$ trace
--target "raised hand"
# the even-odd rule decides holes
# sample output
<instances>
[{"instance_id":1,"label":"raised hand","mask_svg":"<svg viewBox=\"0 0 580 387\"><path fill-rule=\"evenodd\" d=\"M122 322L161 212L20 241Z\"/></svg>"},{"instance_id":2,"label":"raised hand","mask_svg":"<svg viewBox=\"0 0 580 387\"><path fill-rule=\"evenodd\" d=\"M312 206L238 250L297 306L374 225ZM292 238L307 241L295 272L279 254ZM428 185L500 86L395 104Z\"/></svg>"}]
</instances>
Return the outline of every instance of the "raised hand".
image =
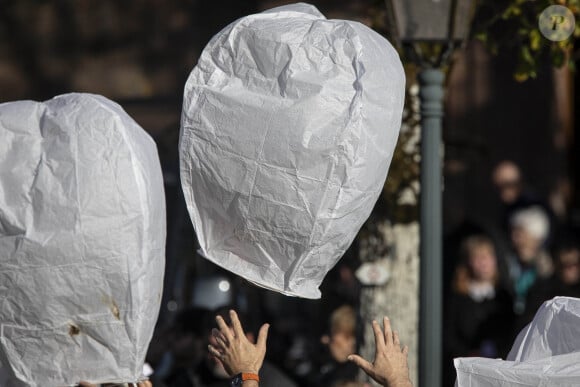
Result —
<instances>
[{"instance_id":1,"label":"raised hand","mask_svg":"<svg viewBox=\"0 0 580 387\"><path fill-rule=\"evenodd\" d=\"M412 387L409 377L408 360L408 347L406 346L401 349L398 332L391 330L390 320L384 316L384 333L381 329L377 321L372 322L375 338L375 344L376 348L374 361L371 363L358 355L352 355L348 356L348 360L353 362L372 378L385 387Z\"/></svg>"},{"instance_id":2,"label":"raised hand","mask_svg":"<svg viewBox=\"0 0 580 387\"><path fill-rule=\"evenodd\" d=\"M249 341L243 329L236 312L231 309L230 316L232 327L229 327L221 316L216 316L216 321L220 330L213 328L212 333L216 341L215 346L210 344L208 348L211 354L221 361L226 371L231 377L240 373L251 373L258 374L263 363L266 351L266 344L269 325L265 323L260 329L256 345Z\"/></svg>"}]
</instances>

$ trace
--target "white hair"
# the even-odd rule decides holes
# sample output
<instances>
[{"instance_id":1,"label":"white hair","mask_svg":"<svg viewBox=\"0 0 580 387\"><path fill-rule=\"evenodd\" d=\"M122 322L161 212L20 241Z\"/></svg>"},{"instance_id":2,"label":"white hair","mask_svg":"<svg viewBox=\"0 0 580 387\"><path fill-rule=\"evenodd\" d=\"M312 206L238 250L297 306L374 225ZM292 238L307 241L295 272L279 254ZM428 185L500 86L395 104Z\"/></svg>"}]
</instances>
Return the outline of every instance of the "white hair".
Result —
<instances>
[{"instance_id":1,"label":"white hair","mask_svg":"<svg viewBox=\"0 0 580 387\"><path fill-rule=\"evenodd\" d=\"M550 230L550 221L545 211L542 207L535 205L537 206L532 206L518 210L510 217L510 223L511 227L516 227L521 228L534 237L543 241L547 238Z\"/></svg>"}]
</instances>

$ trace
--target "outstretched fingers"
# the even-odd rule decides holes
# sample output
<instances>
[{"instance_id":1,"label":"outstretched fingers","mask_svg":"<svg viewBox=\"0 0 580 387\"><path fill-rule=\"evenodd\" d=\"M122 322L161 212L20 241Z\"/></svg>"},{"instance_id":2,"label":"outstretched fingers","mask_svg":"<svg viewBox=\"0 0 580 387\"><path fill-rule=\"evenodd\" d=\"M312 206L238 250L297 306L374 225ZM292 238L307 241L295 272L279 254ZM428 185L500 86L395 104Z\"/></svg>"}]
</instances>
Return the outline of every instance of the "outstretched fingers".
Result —
<instances>
[{"instance_id":1,"label":"outstretched fingers","mask_svg":"<svg viewBox=\"0 0 580 387\"><path fill-rule=\"evenodd\" d=\"M212 355L218 359L222 359L223 355L217 348L210 344L209 346L208 344L208 350L210 353Z\"/></svg>"},{"instance_id":2,"label":"outstretched fingers","mask_svg":"<svg viewBox=\"0 0 580 387\"><path fill-rule=\"evenodd\" d=\"M263 324L258 333L257 346L263 349L267 348L266 347L266 343L269 329L269 324Z\"/></svg>"},{"instance_id":3,"label":"outstretched fingers","mask_svg":"<svg viewBox=\"0 0 580 387\"><path fill-rule=\"evenodd\" d=\"M232 332L231 331L222 317L218 315L217 317L216 315L216 322L222 335L226 338L228 342L231 342L233 338Z\"/></svg>"},{"instance_id":4,"label":"outstretched fingers","mask_svg":"<svg viewBox=\"0 0 580 387\"><path fill-rule=\"evenodd\" d=\"M384 331L384 338L386 346L389 346L393 344L393 334L389 318L385 316L383 319Z\"/></svg>"},{"instance_id":5,"label":"outstretched fingers","mask_svg":"<svg viewBox=\"0 0 580 387\"><path fill-rule=\"evenodd\" d=\"M381 330L380 326L376 320L373 320L372 325L375 337L376 347L377 352L382 351L385 347L385 337L382 331Z\"/></svg>"},{"instance_id":6,"label":"outstretched fingers","mask_svg":"<svg viewBox=\"0 0 580 387\"><path fill-rule=\"evenodd\" d=\"M361 356L353 354L348 356L347 359L355 364L370 376L373 376L374 374L373 364L361 357Z\"/></svg>"},{"instance_id":7,"label":"outstretched fingers","mask_svg":"<svg viewBox=\"0 0 580 387\"><path fill-rule=\"evenodd\" d=\"M211 332L213 337L214 338L219 349L224 349L227 347L228 343L227 339L218 329L214 328L213 328Z\"/></svg>"},{"instance_id":8,"label":"outstretched fingers","mask_svg":"<svg viewBox=\"0 0 580 387\"><path fill-rule=\"evenodd\" d=\"M237 314L234 310L230 310L229 312L232 325L234 332L237 337L245 337L244 331L240 321Z\"/></svg>"},{"instance_id":9,"label":"outstretched fingers","mask_svg":"<svg viewBox=\"0 0 580 387\"><path fill-rule=\"evenodd\" d=\"M393 343L396 347L400 348L400 340L398 331L394 330L396 331L393 331Z\"/></svg>"}]
</instances>

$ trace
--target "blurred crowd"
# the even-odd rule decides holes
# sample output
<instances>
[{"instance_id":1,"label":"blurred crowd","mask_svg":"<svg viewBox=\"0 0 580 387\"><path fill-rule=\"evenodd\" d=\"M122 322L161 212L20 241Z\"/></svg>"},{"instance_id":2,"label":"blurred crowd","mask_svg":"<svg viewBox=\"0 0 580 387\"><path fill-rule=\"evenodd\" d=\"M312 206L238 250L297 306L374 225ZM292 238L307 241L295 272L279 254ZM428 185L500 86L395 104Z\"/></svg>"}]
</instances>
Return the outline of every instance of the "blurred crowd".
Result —
<instances>
[{"instance_id":1,"label":"blurred crowd","mask_svg":"<svg viewBox=\"0 0 580 387\"><path fill-rule=\"evenodd\" d=\"M495 167L491 180L496 189L501 206L501 216L485 227L477 224L464 225L444 243L448 276L445 295L444 348L444 386L452 385L455 379L452 359L456 357L475 356L494 358L505 358L515 338L521 329L530 322L543 302L557 296L580 297L580 247L577 229L567 221L565 212L547 198L540 197L524 179L521 169L512 161L503 161Z\"/></svg>"}]
</instances>

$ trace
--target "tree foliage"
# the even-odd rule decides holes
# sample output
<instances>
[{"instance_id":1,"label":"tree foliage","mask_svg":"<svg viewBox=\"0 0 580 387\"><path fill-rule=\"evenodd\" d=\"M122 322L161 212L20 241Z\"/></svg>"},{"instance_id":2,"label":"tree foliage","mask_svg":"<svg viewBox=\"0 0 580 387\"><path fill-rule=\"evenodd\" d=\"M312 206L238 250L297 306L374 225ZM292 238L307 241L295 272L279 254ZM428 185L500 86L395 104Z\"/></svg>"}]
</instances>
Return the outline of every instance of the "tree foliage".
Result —
<instances>
[{"instance_id":1,"label":"tree foliage","mask_svg":"<svg viewBox=\"0 0 580 387\"><path fill-rule=\"evenodd\" d=\"M573 52L575 38L580 37L580 0L479 0L477 4L477 11L472 27L472 36L485 44L492 54L513 53L517 56L514 76L517 81L524 81L530 78L536 78L543 64L547 62L558 68L567 65L574 69L574 55L569 55ZM567 7L574 15L576 19L576 25L573 35L568 39L557 42L549 40L542 35L538 27L538 17L550 5L561 5Z\"/></svg>"},{"instance_id":2,"label":"tree foliage","mask_svg":"<svg viewBox=\"0 0 580 387\"><path fill-rule=\"evenodd\" d=\"M377 234L371 230L375 225L376 217L381 218L385 216L395 223L409 223L418 220L418 213L420 145L419 105L418 88L415 80L417 69L415 65L407 61L403 54L401 59L405 65L407 83L404 108L401 129L397 145L395 148L387 179L384 186L382 195L378 202L373 215L362 233L368 232ZM384 0L374 0L368 10L369 24L376 31L390 40L392 44L397 45L389 34L390 30L386 24L386 9Z\"/></svg>"}]
</instances>

